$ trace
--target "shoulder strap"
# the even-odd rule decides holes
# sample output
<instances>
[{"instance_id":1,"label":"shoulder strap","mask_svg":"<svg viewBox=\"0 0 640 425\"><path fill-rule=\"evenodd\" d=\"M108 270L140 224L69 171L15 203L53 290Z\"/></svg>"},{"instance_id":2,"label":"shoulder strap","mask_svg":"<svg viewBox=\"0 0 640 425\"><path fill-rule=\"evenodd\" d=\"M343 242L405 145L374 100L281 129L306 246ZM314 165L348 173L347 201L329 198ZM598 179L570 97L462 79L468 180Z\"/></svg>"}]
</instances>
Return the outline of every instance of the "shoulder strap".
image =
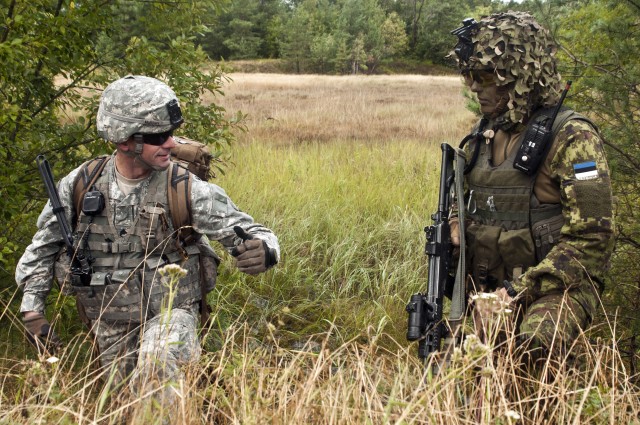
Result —
<instances>
[{"instance_id":1,"label":"shoulder strap","mask_svg":"<svg viewBox=\"0 0 640 425\"><path fill-rule=\"evenodd\" d=\"M168 176L167 189L168 203L172 221L174 228L177 232L176 242L178 249L197 242L200 236L191 226L192 222L191 209L191 190L192 174L180 164L173 162L167 174ZM200 306L202 333L201 337L203 338L211 325L208 323L212 309L207 303L206 275L202 261L204 256L200 255L200 287L201 293Z\"/></svg>"},{"instance_id":2,"label":"shoulder strap","mask_svg":"<svg viewBox=\"0 0 640 425\"><path fill-rule=\"evenodd\" d=\"M560 111L552 127L552 135L554 142L557 135L567 122L571 120L580 120L586 122L592 126L595 131L599 134L599 130L595 123L588 118L570 109ZM553 158L560 147L558 143L553 143L549 151L548 156Z\"/></svg>"},{"instance_id":3,"label":"shoulder strap","mask_svg":"<svg viewBox=\"0 0 640 425\"><path fill-rule=\"evenodd\" d=\"M81 212L83 199L86 193L95 183L102 173L106 165L110 158L107 154L90 160L84 163L74 182L73 197L73 204L75 207L75 212L77 218Z\"/></svg>"},{"instance_id":4,"label":"shoulder strap","mask_svg":"<svg viewBox=\"0 0 640 425\"><path fill-rule=\"evenodd\" d=\"M173 225L178 233L178 239L184 247L197 240L197 235L191 226L191 190L192 174L185 168L177 163L173 163L168 172L168 203Z\"/></svg>"}]
</instances>

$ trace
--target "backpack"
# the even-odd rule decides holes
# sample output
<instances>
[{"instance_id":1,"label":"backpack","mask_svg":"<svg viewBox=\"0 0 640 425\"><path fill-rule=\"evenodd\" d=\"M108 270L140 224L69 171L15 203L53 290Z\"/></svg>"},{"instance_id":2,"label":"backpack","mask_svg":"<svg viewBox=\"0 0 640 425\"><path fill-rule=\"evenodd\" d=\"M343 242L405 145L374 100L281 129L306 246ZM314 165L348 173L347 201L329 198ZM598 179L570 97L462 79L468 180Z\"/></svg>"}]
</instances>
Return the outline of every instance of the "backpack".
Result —
<instances>
[{"instance_id":1,"label":"backpack","mask_svg":"<svg viewBox=\"0 0 640 425\"><path fill-rule=\"evenodd\" d=\"M214 176L209 166L213 157L206 144L182 137L174 137L177 146L171 150L171 154L173 162L168 173L167 196L172 222L178 233L177 238L178 244L182 247L197 243L200 237L191 226L191 182L194 175L205 181ZM74 183L73 196L73 202L77 218L81 212L84 196L95 183L102 173L110 156L104 155L95 158L84 163ZM220 260L216 257L210 258L200 254L201 286L202 293L200 309L202 325L205 331L211 309L206 300L206 293L210 291L215 283L217 265ZM79 311L81 318L85 321L83 312ZM208 281L212 282L207 286Z\"/></svg>"}]
</instances>

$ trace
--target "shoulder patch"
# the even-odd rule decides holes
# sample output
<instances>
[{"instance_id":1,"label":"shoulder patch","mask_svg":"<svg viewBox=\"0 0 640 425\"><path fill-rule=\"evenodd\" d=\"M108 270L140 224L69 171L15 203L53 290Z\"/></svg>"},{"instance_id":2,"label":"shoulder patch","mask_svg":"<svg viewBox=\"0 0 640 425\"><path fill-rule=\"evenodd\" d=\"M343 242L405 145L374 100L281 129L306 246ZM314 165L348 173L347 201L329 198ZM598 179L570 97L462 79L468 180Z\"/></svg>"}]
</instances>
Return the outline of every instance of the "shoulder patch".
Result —
<instances>
[{"instance_id":1,"label":"shoulder patch","mask_svg":"<svg viewBox=\"0 0 640 425\"><path fill-rule=\"evenodd\" d=\"M574 164L573 167L576 180L590 180L598 178L598 173L595 161L588 161L577 164Z\"/></svg>"}]
</instances>

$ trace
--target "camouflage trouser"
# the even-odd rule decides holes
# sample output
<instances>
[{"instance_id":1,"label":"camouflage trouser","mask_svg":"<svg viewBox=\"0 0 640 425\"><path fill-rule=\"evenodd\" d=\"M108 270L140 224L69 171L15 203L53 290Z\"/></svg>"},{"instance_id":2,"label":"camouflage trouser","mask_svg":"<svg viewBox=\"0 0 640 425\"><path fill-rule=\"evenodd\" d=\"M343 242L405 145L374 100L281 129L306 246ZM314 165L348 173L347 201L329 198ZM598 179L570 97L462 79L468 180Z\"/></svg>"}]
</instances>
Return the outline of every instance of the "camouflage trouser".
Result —
<instances>
[{"instance_id":1,"label":"camouflage trouser","mask_svg":"<svg viewBox=\"0 0 640 425\"><path fill-rule=\"evenodd\" d=\"M571 351L581 332L590 325L596 311L598 303L598 291L589 283L574 289L546 294L525 306L524 313L520 315L519 332L518 340L520 348L526 355L526 360L534 362L538 360L547 358L549 354L558 361L564 359Z\"/></svg>"},{"instance_id":2,"label":"camouflage trouser","mask_svg":"<svg viewBox=\"0 0 640 425\"><path fill-rule=\"evenodd\" d=\"M183 376L182 367L199 359L200 349L197 332L198 310L195 306L189 309L175 308L166 313L161 314L140 325L125 324L101 320L93 326L100 354L99 358L102 369L106 372L105 380L114 373L114 384L124 383L129 378L133 392L138 393L150 383L162 384L177 381Z\"/></svg>"}]
</instances>

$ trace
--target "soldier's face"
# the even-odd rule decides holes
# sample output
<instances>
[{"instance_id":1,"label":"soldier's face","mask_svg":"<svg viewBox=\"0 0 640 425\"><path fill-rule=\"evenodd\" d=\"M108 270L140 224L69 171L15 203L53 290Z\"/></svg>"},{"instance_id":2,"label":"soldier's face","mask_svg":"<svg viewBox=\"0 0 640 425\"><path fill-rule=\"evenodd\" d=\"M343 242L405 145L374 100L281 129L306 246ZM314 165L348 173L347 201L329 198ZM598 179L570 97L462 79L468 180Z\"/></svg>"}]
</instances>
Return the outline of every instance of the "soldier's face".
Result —
<instances>
[{"instance_id":1,"label":"soldier's face","mask_svg":"<svg viewBox=\"0 0 640 425\"><path fill-rule=\"evenodd\" d=\"M470 71L463 74L465 82L469 87L472 92L476 93L480 105L480 109L483 115L488 117L493 115L504 96L503 91L499 89L495 82L493 73L489 71Z\"/></svg>"},{"instance_id":2,"label":"soldier's face","mask_svg":"<svg viewBox=\"0 0 640 425\"><path fill-rule=\"evenodd\" d=\"M163 170L169 167L171 157L170 153L172 148L176 146L173 136L169 136L163 143L159 145L144 143L142 152L140 155L142 161L154 170Z\"/></svg>"}]
</instances>

